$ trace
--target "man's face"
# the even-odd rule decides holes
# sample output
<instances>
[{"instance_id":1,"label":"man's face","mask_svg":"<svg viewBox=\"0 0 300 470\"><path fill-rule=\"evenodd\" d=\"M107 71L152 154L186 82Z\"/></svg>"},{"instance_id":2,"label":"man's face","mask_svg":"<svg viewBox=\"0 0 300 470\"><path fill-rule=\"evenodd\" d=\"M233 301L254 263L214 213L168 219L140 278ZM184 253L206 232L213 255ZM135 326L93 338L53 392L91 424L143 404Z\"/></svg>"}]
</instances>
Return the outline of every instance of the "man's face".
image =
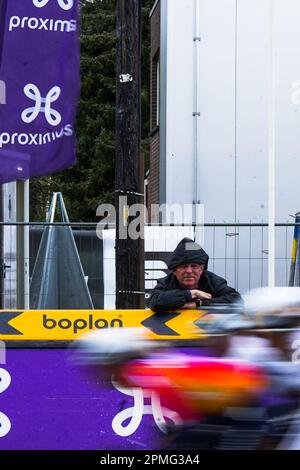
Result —
<instances>
[{"instance_id":1,"label":"man's face","mask_svg":"<svg viewBox=\"0 0 300 470\"><path fill-rule=\"evenodd\" d=\"M174 273L177 279L180 286L185 289L198 289L198 283L202 274L204 270L204 265L193 263L191 264L187 264L181 265L174 269Z\"/></svg>"}]
</instances>

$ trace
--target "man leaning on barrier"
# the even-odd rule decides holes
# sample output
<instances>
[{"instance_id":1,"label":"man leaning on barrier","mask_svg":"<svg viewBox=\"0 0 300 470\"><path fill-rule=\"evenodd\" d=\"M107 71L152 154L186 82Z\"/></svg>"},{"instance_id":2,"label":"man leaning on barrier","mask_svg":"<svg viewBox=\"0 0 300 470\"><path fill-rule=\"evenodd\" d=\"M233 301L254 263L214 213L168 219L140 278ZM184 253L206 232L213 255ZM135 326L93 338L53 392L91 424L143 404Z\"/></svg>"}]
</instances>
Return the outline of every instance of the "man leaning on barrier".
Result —
<instances>
[{"instance_id":1,"label":"man leaning on barrier","mask_svg":"<svg viewBox=\"0 0 300 470\"><path fill-rule=\"evenodd\" d=\"M196 307L233 303L241 301L241 295L233 288L228 286L226 280L219 276L207 270L209 257L199 244L188 238L184 238L177 246L168 264L168 268L173 272L159 280L152 293L148 301L148 306L155 311L185 309L192 309Z\"/></svg>"}]
</instances>

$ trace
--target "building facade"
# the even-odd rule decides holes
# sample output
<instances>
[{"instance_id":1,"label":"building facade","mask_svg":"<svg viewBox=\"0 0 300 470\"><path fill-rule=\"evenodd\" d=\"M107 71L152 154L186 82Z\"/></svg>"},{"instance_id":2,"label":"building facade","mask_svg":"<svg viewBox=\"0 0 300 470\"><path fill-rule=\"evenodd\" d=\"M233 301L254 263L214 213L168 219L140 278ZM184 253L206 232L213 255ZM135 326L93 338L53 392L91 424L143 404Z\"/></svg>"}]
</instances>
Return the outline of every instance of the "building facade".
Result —
<instances>
[{"instance_id":1,"label":"building facade","mask_svg":"<svg viewBox=\"0 0 300 470\"><path fill-rule=\"evenodd\" d=\"M270 91L272 84L270 80L270 52L272 50L275 102L275 222L293 222L292 215L300 210L300 200L298 194L298 170L300 166L300 140L297 135L300 125L299 91L300 83L300 32L299 28L300 4L297 0L196 0L159 0L151 11L152 110L151 156L148 203L173 204L204 204L205 222L256 223L268 222L269 185L269 147ZM233 284L245 277L245 270L263 285L268 282L268 234L259 230L244 234L233 228L217 235L214 243L212 233L207 231L204 244L208 252L214 251L215 271L227 275ZM286 285L292 238L292 234L276 232L276 284ZM225 245L228 262L226 269L223 262ZM248 279L240 288L244 290L252 284ZM249 256L249 243L252 252Z\"/></svg>"}]
</instances>

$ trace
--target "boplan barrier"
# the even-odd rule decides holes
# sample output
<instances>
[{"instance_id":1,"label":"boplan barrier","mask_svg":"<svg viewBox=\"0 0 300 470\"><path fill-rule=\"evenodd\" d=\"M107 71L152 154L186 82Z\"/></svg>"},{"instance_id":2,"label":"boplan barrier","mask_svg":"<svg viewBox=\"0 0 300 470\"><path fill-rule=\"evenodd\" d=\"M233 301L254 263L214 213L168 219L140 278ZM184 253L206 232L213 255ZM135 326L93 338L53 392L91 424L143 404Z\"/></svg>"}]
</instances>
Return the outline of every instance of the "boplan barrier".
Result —
<instances>
[{"instance_id":1,"label":"boplan barrier","mask_svg":"<svg viewBox=\"0 0 300 470\"><path fill-rule=\"evenodd\" d=\"M165 420L180 422L180 416L161 404L157 396L153 393L139 389L128 390L121 387L112 379L111 387L105 386L100 370L74 364L74 350L69 347L72 341L91 330L106 328L144 327L154 339L190 339L199 335L200 329L193 323L202 316L204 311L190 310L155 313L150 310L4 310L0 313L0 343L4 352L0 357L0 449L17 449L21 450L56 449L60 450L79 449L87 450L100 449L140 449L149 450L159 448Z\"/></svg>"},{"instance_id":2,"label":"boplan barrier","mask_svg":"<svg viewBox=\"0 0 300 470\"><path fill-rule=\"evenodd\" d=\"M155 339L170 339L174 338L187 339L193 338L195 334L199 335L199 327L194 326L194 322L205 312L197 310L190 310L155 313L150 310L2 310L0 313L0 340L10 340L25 341L29 340L54 341L72 341L78 338L82 334L92 330L101 329L110 327L114 328L131 327L145 327Z\"/></svg>"}]
</instances>

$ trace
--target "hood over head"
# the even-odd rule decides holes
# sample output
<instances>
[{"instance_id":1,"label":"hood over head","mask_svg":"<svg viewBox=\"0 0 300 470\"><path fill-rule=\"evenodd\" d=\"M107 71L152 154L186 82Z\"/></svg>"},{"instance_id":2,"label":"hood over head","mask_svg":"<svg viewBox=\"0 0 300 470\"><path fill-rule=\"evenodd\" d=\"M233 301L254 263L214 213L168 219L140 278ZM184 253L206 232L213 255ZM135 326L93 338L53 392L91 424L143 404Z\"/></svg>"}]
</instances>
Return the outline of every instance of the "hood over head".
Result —
<instances>
[{"instance_id":1,"label":"hood over head","mask_svg":"<svg viewBox=\"0 0 300 470\"><path fill-rule=\"evenodd\" d=\"M195 263L203 265L205 270L207 269L209 257L207 254L199 244L195 242L191 239L186 237L187 238L182 239L179 243L175 249L171 258L168 264L168 268L171 270L181 265Z\"/></svg>"}]
</instances>

